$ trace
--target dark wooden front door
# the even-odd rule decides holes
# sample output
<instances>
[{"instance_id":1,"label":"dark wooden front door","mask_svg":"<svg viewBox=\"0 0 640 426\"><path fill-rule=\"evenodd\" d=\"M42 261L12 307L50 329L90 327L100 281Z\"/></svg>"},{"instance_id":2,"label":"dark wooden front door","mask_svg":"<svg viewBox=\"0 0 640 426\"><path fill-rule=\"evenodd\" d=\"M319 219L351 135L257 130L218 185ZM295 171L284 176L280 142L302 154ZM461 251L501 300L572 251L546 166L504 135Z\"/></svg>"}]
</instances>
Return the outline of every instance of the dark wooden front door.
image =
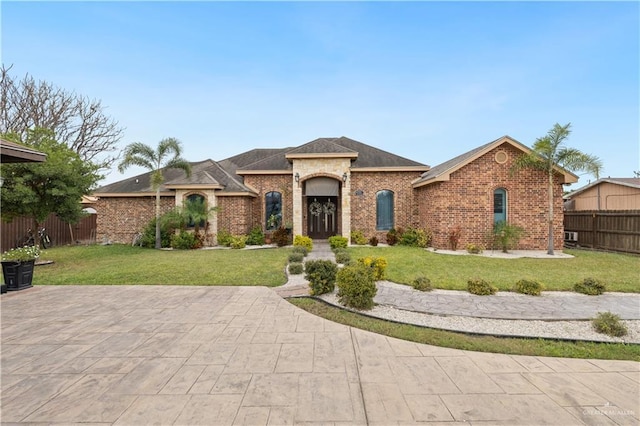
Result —
<instances>
[{"instance_id":1,"label":"dark wooden front door","mask_svg":"<svg viewBox=\"0 0 640 426\"><path fill-rule=\"evenodd\" d=\"M308 222L307 224L308 236L314 239L324 239L337 234L338 222L338 197L330 196L307 197L307 214Z\"/></svg>"}]
</instances>

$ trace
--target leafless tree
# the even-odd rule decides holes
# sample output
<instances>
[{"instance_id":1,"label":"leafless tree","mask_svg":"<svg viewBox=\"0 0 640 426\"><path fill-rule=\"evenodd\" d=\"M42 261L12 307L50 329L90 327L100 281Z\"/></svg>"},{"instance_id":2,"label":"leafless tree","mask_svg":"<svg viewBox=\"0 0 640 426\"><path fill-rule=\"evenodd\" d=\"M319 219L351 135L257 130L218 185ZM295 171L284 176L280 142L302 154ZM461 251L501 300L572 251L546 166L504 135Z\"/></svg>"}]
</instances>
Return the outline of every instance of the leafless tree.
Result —
<instances>
[{"instance_id":1,"label":"leafless tree","mask_svg":"<svg viewBox=\"0 0 640 426\"><path fill-rule=\"evenodd\" d=\"M30 129L43 128L52 130L57 140L65 143L80 155L83 160L91 162L105 169L110 167L117 158L114 154L124 130L115 120L105 114L105 108L100 101L70 92L45 81L37 81L28 74L20 81L10 75L11 66L1 66L0 133L16 133L24 142Z\"/></svg>"}]
</instances>

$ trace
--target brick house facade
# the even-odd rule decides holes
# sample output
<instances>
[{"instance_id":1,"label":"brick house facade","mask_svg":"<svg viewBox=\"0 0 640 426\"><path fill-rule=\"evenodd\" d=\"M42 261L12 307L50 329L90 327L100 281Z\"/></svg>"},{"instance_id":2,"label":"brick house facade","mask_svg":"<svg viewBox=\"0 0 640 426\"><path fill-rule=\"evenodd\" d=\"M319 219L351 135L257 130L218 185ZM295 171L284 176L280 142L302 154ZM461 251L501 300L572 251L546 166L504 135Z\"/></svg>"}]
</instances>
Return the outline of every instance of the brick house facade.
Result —
<instances>
[{"instance_id":1,"label":"brick house facade","mask_svg":"<svg viewBox=\"0 0 640 426\"><path fill-rule=\"evenodd\" d=\"M321 138L294 148L252 150L218 162L208 160L192 164L192 176L188 178L179 170L164 170L165 182L162 188L162 212L181 205L188 197L199 196L218 209L210 213L207 240L212 242L219 231L227 231L234 235L248 234L254 226L266 231L279 226L291 227L294 234L324 239L331 235L342 235L349 238L351 231L362 231L367 238L375 236L383 243L389 228L428 228L433 234L432 247L448 248L451 229L461 227L460 249L470 242L487 246L487 236L496 220L500 219L525 228L526 234L520 241L518 249L545 249L547 244L547 177L544 172L532 170L511 171L514 159L530 149L506 136L433 167L395 155L347 138ZM154 217L154 199L148 173L97 189L98 238L126 243ZM554 210L554 246L561 250L563 243L562 212L562 185L577 181L575 175L559 169L555 175Z\"/></svg>"}]
</instances>

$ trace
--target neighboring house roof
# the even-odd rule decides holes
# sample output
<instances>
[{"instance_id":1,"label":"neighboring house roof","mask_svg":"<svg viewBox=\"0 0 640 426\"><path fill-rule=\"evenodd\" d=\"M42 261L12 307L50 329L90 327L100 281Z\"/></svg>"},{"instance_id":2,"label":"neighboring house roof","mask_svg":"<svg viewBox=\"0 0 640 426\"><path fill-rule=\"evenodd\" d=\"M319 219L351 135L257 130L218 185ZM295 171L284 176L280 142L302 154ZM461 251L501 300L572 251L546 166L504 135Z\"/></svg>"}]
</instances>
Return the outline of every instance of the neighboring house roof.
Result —
<instances>
[{"instance_id":1,"label":"neighboring house roof","mask_svg":"<svg viewBox=\"0 0 640 426\"><path fill-rule=\"evenodd\" d=\"M640 189L640 178L612 178L602 178L595 181L564 196L565 199L570 199L583 192L591 188L601 184L606 183L628 187Z\"/></svg>"},{"instance_id":2,"label":"neighboring house roof","mask_svg":"<svg viewBox=\"0 0 640 426\"><path fill-rule=\"evenodd\" d=\"M4 139L0 139L0 162L3 163L30 162L42 162L46 160L47 156L46 154L20 144L9 141Z\"/></svg>"},{"instance_id":3,"label":"neighboring house roof","mask_svg":"<svg viewBox=\"0 0 640 426\"><path fill-rule=\"evenodd\" d=\"M335 156L353 158L352 170L381 169L394 169L403 170L412 169L422 171L428 170L429 166L388 152L345 137L338 138L319 138L298 147L283 150L269 157L237 169L237 174L252 173L263 171L292 171L291 159L298 158L324 156L328 157Z\"/></svg>"},{"instance_id":4,"label":"neighboring house roof","mask_svg":"<svg viewBox=\"0 0 640 426\"><path fill-rule=\"evenodd\" d=\"M213 160L190 163L192 168L191 176L187 177L182 169L163 169L164 182L160 189L161 193L168 190L181 188L186 189L192 188L205 189L219 189L223 193L254 193L250 189L238 181ZM143 174L110 184L97 189L94 194L98 196L112 196L154 194L151 182L151 171Z\"/></svg>"},{"instance_id":5,"label":"neighboring house roof","mask_svg":"<svg viewBox=\"0 0 640 426\"><path fill-rule=\"evenodd\" d=\"M450 175L495 148L505 143L507 143L526 153L533 152L530 148L510 137L506 135L495 140L458 156L452 159L433 167L428 171L423 174L420 178L413 182L413 187L418 187L441 181L446 181L450 179ZM572 183L577 181L578 177L574 174L558 167L556 171L564 176L564 183Z\"/></svg>"}]
</instances>

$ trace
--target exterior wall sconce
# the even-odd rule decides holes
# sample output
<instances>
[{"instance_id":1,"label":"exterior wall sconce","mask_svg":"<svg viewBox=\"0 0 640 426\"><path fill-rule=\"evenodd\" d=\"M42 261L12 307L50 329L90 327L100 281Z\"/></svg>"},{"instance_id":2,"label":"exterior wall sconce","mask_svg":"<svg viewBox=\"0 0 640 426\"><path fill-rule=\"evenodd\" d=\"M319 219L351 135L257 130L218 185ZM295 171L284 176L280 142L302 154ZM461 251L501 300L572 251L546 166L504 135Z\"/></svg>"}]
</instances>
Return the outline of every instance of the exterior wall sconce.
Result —
<instances>
[{"instance_id":1,"label":"exterior wall sconce","mask_svg":"<svg viewBox=\"0 0 640 426\"><path fill-rule=\"evenodd\" d=\"M348 176L346 172L344 174L343 172L342 178L343 182L346 182L348 178Z\"/></svg>"},{"instance_id":2,"label":"exterior wall sconce","mask_svg":"<svg viewBox=\"0 0 640 426\"><path fill-rule=\"evenodd\" d=\"M300 177L299 173L296 173L294 177L295 181L295 182L299 182Z\"/></svg>"}]
</instances>

